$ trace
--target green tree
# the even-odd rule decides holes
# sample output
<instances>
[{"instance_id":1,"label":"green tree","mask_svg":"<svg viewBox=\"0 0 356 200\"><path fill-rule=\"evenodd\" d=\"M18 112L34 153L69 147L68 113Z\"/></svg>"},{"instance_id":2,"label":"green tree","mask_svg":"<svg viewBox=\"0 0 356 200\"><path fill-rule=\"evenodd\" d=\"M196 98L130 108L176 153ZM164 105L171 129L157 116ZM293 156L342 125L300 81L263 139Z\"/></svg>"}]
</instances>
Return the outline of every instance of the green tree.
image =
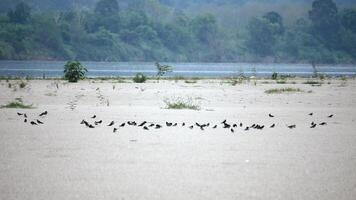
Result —
<instances>
[{"instance_id":1,"label":"green tree","mask_svg":"<svg viewBox=\"0 0 356 200\"><path fill-rule=\"evenodd\" d=\"M159 81L160 77L164 75L169 72L172 72L172 67L168 65L161 65L160 63L156 62L155 65L157 69L157 76Z\"/></svg>"},{"instance_id":2,"label":"green tree","mask_svg":"<svg viewBox=\"0 0 356 200\"><path fill-rule=\"evenodd\" d=\"M344 9L341 13L341 23L345 28L350 30L355 33L356 33L356 9Z\"/></svg>"},{"instance_id":3,"label":"green tree","mask_svg":"<svg viewBox=\"0 0 356 200\"><path fill-rule=\"evenodd\" d=\"M19 2L21 3L17 4L15 10L10 10L7 14L11 22L16 23L25 24L29 22L31 14L31 10L29 6L25 3L23 2Z\"/></svg>"},{"instance_id":4,"label":"green tree","mask_svg":"<svg viewBox=\"0 0 356 200\"><path fill-rule=\"evenodd\" d=\"M68 61L65 65L64 74L64 78L70 82L79 82L77 81L85 78L85 73L88 72L87 69L82 66L80 62L76 61Z\"/></svg>"},{"instance_id":5,"label":"green tree","mask_svg":"<svg viewBox=\"0 0 356 200\"><path fill-rule=\"evenodd\" d=\"M96 4L95 11L96 13L107 16L115 14L117 14L119 10L119 6L117 0L101 0Z\"/></svg>"},{"instance_id":6,"label":"green tree","mask_svg":"<svg viewBox=\"0 0 356 200\"><path fill-rule=\"evenodd\" d=\"M339 29L340 28L339 23L338 14L338 10L336 4L331 0L315 0L312 4L312 9L309 13L309 17L312 22L314 30L314 31L326 40L332 40L335 35Z\"/></svg>"},{"instance_id":7,"label":"green tree","mask_svg":"<svg viewBox=\"0 0 356 200\"><path fill-rule=\"evenodd\" d=\"M272 11L267 13L262 17L266 19L270 22L270 23L276 25L274 26L278 26L275 28L276 32L276 33L280 34L284 33L284 30L283 19L279 13Z\"/></svg>"},{"instance_id":8,"label":"green tree","mask_svg":"<svg viewBox=\"0 0 356 200\"><path fill-rule=\"evenodd\" d=\"M270 23L267 19L263 18L254 18L252 19L251 19L247 27L247 29L249 36L247 40L246 41L246 46L249 51L254 54L261 57L273 55L273 48L275 44L276 40L274 32L275 32L273 24Z\"/></svg>"}]
</instances>

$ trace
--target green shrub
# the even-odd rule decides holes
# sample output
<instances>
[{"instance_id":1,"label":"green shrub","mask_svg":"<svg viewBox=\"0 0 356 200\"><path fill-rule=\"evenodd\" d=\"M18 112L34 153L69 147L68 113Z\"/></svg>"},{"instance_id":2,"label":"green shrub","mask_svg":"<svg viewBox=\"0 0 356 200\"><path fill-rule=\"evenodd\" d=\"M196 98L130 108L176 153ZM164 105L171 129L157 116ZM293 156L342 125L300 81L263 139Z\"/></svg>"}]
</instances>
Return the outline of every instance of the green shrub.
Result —
<instances>
[{"instance_id":1,"label":"green shrub","mask_svg":"<svg viewBox=\"0 0 356 200\"><path fill-rule=\"evenodd\" d=\"M274 80L277 80L278 76L278 73L274 72L271 77L273 81Z\"/></svg>"},{"instance_id":2,"label":"green shrub","mask_svg":"<svg viewBox=\"0 0 356 200\"><path fill-rule=\"evenodd\" d=\"M28 109L35 108L31 105L25 105L22 100L21 98L16 98L15 101L9 102L8 104L1 106L0 107L1 108L13 108Z\"/></svg>"},{"instance_id":3,"label":"green shrub","mask_svg":"<svg viewBox=\"0 0 356 200\"><path fill-rule=\"evenodd\" d=\"M87 69L82 66L80 62L76 61L69 61L65 64L64 77L64 78L70 82L79 82L77 81L85 78L85 73L88 72Z\"/></svg>"},{"instance_id":4,"label":"green shrub","mask_svg":"<svg viewBox=\"0 0 356 200\"><path fill-rule=\"evenodd\" d=\"M27 84L25 82L21 82L19 85L20 88L25 88Z\"/></svg>"},{"instance_id":5,"label":"green shrub","mask_svg":"<svg viewBox=\"0 0 356 200\"><path fill-rule=\"evenodd\" d=\"M147 77L142 73L137 73L133 79L134 82L137 83L144 83L147 79Z\"/></svg>"},{"instance_id":6,"label":"green shrub","mask_svg":"<svg viewBox=\"0 0 356 200\"><path fill-rule=\"evenodd\" d=\"M192 99L190 98L186 100L181 98L175 98L177 99L168 100L170 99L165 99L164 101L166 104L166 108L169 109L187 109L196 110L200 110L200 106L197 105L193 103Z\"/></svg>"},{"instance_id":7,"label":"green shrub","mask_svg":"<svg viewBox=\"0 0 356 200\"><path fill-rule=\"evenodd\" d=\"M304 91L298 88L279 88L277 89L270 89L265 91L265 93L270 94L282 93L289 92L302 92Z\"/></svg>"}]
</instances>

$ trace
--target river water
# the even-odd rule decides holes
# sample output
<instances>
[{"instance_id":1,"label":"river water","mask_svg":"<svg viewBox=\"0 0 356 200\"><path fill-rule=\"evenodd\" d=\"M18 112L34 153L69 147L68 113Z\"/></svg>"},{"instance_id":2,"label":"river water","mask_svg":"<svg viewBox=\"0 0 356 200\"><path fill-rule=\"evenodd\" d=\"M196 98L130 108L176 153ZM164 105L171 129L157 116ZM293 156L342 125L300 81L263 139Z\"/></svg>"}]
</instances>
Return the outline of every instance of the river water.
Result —
<instances>
[{"instance_id":1,"label":"river water","mask_svg":"<svg viewBox=\"0 0 356 200\"><path fill-rule=\"evenodd\" d=\"M313 75L313 68L307 64L268 64L258 63L254 64L250 63L160 63L163 64L170 64L173 68L173 72L167 74L167 76L201 77L229 77L242 75L249 76L268 77L274 72L285 75L308 76ZM25 77L27 76L32 77L62 77L63 75L64 61L4 61L0 61L0 76ZM156 75L157 71L153 62L81 62L88 70L87 76L92 77L97 77L134 76L135 74L140 72L150 76ZM352 76L356 75L356 65L323 65L321 66L317 66L318 73L333 76Z\"/></svg>"}]
</instances>

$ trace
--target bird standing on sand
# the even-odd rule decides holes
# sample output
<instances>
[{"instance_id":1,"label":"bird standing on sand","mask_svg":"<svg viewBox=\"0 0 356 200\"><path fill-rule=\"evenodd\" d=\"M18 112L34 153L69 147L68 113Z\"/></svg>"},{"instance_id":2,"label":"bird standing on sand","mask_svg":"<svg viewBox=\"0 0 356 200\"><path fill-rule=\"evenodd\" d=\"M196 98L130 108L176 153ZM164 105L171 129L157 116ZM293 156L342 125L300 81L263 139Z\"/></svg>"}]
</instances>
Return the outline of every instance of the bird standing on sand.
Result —
<instances>
[{"instance_id":1,"label":"bird standing on sand","mask_svg":"<svg viewBox=\"0 0 356 200\"><path fill-rule=\"evenodd\" d=\"M22 116L24 114L22 113L17 112L18 117L19 116Z\"/></svg>"},{"instance_id":2,"label":"bird standing on sand","mask_svg":"<svg viewBox=\"0 0 356 200\"><path fill-rule=\"evenodd\" d=\"M113 126L114 125L114 121L111 121L110 124L106 125L109 126Z\"/></svg>"},{"instance_id":3,"label":"bird standing on sand","mask_svg":"<svg viewBox=\"0 0 356 200\"><path fill-rule=\"evenodd\" d=\"M32 125L38 125L36 122L32 121L29 123Z\"/></svg>"},{"instance_id":4,"label":"bird standing on sand","mask_svg":"<svg viewBox=\"0 0 356 200\"><path fill-rule=\"evenodd\" d=\"M274 116L271 114L269 114L269 117L273 118Z\"/></svg>"},{"instance_id":5,"label":"bird standing on sand","mask_svg":"<svg viewBox=\"0 0 356 200\"><path fill-rule=\"evenodd\" d=\"M217 128L217 125L216 125L211 128L215 129Z\"/></svg>"},{"instance_id":6,"label":"bird standing on sand","mask_svg":"<svg viewBox=\"0 0 356 200\"><path fill-rule=\"evenodd\" d=\"M269 127L272 128L276 127L275 126L275 124L273 124Z\"/></svg>"},{"instance_id":7,"label":"bird standing on sand","mask_svg":"<svg viewBox=\"0 0 356 200\"><path fill-rule=\"evenodd\" d=\"M117 128L114 128L113 131L114 134L117 130Z\"/></svg>"},{"instance_id":8,"label":"bird standing on sand","mask_svg":"<svg viewBox=\"0 0 356 200\"><path fill-rule=\"evenodd\" d=\"M48 114L48 113L49 112L45 111L43 112L39 115L40 117Z\"/></svg>"},{"instance_id":9,"label":"bird standing on sand","mask_svg":"<svg viewBox=\"0 0 356 200\"><path fill-rule=\"evenodd\" d=\"M96 115L95 115L90 118L94 119L96 118Z\"/></svg>"},{"instance_id":10,"label":"bird standing on sand","mask_svg":"<svg viewBox=\"0 0 356 200\"><path fill-rule=\"evenodd\" d=\"M156 124L155 128L158 129L160 129L162 126L158 124Z\"/></svg>"},{"instance_id":11,"label":"bird standing on sand","mask_svg":"<svg viewBox=\"0 0 356 200\"><path fill-rule=\"evenodd\" d=\"M27 119L24 119L24 123L27 123Z\"/></svg>"},{"instance_id":12,"label":"bird standing on sand","mask_svg":"<svg viewBox=\"0 0 356 200\"><path fill-rule=\"evenodd\" d=\"M323 126L328 124L325 122L323 122L319 124L319 125Z\"/></svg>"},{"instance_id":13,"label":"bird standing on sand","mask_svg":"<svg viewBox=\"0 0 356 200\"><path fill-rule=\"evenodd\" d=\"M137 126L141 127L144 126L147 122L148 121L143 121L142 123Z\"/></svg>"},{"instance_id":14,"label":"bird standing on sand","mask_svg":"<svg viewBox=\"0 0 356 200\"><path fill-rule=\"evenodd\" d=\"M246 126L245 131L248 131L249 129L249 127L247 127Z\"/></svg>"},{"instance_id":15,"label":"bird standing on sand","mask_svg":"<svg viewBox=\"0 0 356 200\"><path fill-rule=\"evenodd\" d=\"M191 129L193 129L194 126L192 125L188 127Z\"/></svg>"},{"instance_id":16,"label":"bird standing on sand","mask_svg":"<svg viewBox=\"0 0 356 200\"><path fill-rule=\"evenodd\" d=\"M331 118L335 115L332 114L327 117L330 118Z\"/></svg>"},{"instance_id":17,"label":"bird standing on sand","mask_svg":"<svg viewBox=\"0 0 356 200\"><path fill-rule=\"evenodd\" d=\"M126 126L125 125L125 123L123 123L119 126L122 127Z\"/></svg>"},{"instance_id":18,"label":"bird standing on sand","mask_svg":"<svg viewBox=\"0 0 356 200\"><path fill-rule=\"evenodd\" d=\"M166 122L166 126L170 127L171 125L172 127L172 123Z\"/></svg>"},{"instance_id":19,"label":"bird standing on sand","mask_svg":"<svg viewBox=\"0 0 356 200\"><path fill-rule=\"evenodd\" d=\"M314 113L309 113L309 116L312 116L313 114Z\"/></svg>"},{"instance_id":20,"label":"bird standing on sand","mask_svg":"<svg viewBox=\"0 0 356 200\"><path fill-rule=\"evenodd\" d=\"M291 129L296 128L296 125L291 125L287 126L287 127Z\"/></svg>"},{"instance_id":21,"label":"bird standing on sand","mask_svg":"<svg viewBox=\"0 0 356 200\"><path fill-rule=\"evenodd\" d=\"M231 128L230 130L233 134L234 133L234 129Z\"/></svg>"},{"instance_id":22,"label":"bird standing on sand","mask_svg":"<svg viewBox=\"0 0 356 200\"><path fill-rule=\"evenodd\" d=\"M37 123L39 124L43 124L43 122L41 122L41 121L37 119Z\"/></svg>"},{"instance_id":23,"label":"bird standing on sand","mask_svg":"<svg viewBox=\"0 0 356 200\"><path fill-rule=\"evenodd\" d=\"M148 127L144 126L143 129L145 130L149 130Z\"/></svg>"},{"instance_id":24,"label":"bird standing on sand","mask_svg":"<svg viewBox=\"0 0 356 200\"><path fill-rule=\"evenodd\" d=\"M311 128L315 128L317 124L313 124L309 127Z\"/></svg>"},{"instance_id":25,"label":"bird standing on sand","mask_svg":"<svg viewBox=\"0 0 356 200\"><path fill-rule=\"evenodd\" d=\"M185 126L185 123L183 121L182 126Z\"/></svg>"},{"instance_id":26,"label":"bird standing on sand","mask_svg":"<svg viewBox=\"0 0 356 200\"><path fill-rule=\"evenodd\" d=\"M102 123L102 120L98 121L95 121L94 124L97 125Z\"/></svg>"}]
</instances>

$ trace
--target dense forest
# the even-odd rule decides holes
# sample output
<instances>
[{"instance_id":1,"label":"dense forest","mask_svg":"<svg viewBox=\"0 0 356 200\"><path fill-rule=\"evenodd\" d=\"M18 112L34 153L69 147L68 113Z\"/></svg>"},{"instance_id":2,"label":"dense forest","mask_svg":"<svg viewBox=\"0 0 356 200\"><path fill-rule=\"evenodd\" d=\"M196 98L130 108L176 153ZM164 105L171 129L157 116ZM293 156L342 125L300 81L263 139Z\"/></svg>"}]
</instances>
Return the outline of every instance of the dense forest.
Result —
<instances>
[{"instance_id":1,"label":"dense forest","mask_svg":"<svg viewBox=\"0 0 356 200\"><path fill-rule=\"evenodd\" d=\"M296 1L288 0L132 0L64 0L60 1L42 0L29 0L25 2L18 0L0 0L0 59L14 59L67 60L72 59L98 61L160 61L183 62L274 62L297 63L356 63L356 4L351 0L316 0L312 2L305 0Z\"/></svg>"}]
</instances>

